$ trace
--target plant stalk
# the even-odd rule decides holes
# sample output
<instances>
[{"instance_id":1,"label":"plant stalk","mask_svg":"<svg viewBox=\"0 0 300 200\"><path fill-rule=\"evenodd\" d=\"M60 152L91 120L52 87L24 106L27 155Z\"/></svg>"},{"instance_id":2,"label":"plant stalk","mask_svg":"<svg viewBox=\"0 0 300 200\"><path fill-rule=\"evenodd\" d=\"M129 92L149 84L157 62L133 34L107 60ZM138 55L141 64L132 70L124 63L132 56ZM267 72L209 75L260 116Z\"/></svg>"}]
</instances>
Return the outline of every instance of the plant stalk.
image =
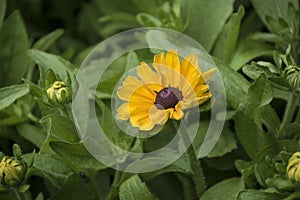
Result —
<instances>
[{"instance_id":1,"label":"plant stalk","mask_svg":"<svg viewBox=\"0 0 300 200\"><path fill-rule=\"evenodd\" d=\"M187 152L189 156L191 166L193 173L193 181L195 185L198 198L200 198L205 191L206 189L206 184L204 178L204 177L200 163L201 162L197 159L193 145L194 144L191 144L188 149Z\"/></svg>"},{"instance_id":2,"label":"plant stalk","mask_svg":"<svg viewBox=\"0 0 300 200\"><path fill-rule=\"evenodd\" d=\"M297 98L299 98L294 94L296 93L292 92L289 97L285 110L283 118L281 124L279 133L280 133L279 137L281 138L282 137L285 135L285 129L291 122L293 115L295 111Z\"/></svg>"},{"instance_id":3,"label":"plant stalk","mask_svg":"<svg viewBox=\"0 0 300 200\"><path fill-rule=\"evenodd\" d=\"M180 129L180 131L183 131L183 140L185 141L184 143L189 145L189 146L186 153L188 154L190 162L190 164L193 174L193 182L194 182L197 195L198 198L201 199L200 198L205 191L206 189L206 185L203 172L201 167L200 162L197 157L193 144L189 136L188 130L188 126L184 123L181 125L184 126L184 127ZM175 128L179 131L179 126L178 125L174 120L173 123L173 124Z\"/></svg>"},{"instance_id":4,"label":"plant stalk","mask_svg":"<svg viewBox=\"0 0 300 200\"><path fill-rule=\"evenodd\" d=\"M119 185L120 177L121 179L122 172L118 170L115 171L114 179L109 192L106 198L106 200L117 200L118 198L119 188L118 190Z\"/></svg>"},{"instance_id":5,"label":"plant stalk","mask_svg":"<svg viewBox=\"0 0 300 200\"><path fill-rule=\"evenodd\" d=\"M15 195L17 200L22 200L22 199L19 193L16 189L13 189Z\"/></svg>"}]
</instances>

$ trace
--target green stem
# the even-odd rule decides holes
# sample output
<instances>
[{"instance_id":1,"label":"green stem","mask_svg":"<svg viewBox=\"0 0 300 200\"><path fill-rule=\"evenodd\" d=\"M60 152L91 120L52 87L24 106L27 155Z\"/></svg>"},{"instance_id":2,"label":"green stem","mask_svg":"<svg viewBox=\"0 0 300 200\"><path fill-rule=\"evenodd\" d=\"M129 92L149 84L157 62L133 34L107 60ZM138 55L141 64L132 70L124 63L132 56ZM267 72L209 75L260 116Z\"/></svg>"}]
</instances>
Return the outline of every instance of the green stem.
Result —
<instances>
[{"instance_id":1,"label":"green stem","mask_svg":"<svg viewBox=\"0 0 300 200\"><path fill-rule=\"evenodd\" d=\"M284 135L285 129L291 122L296 106L297 97L294 92L291 92L289 97L285 110L282 122L281 121L280 132L279 130L280 135L278 136L283 137Z\"/></svg>"},{"instance_id":2,"label":"green stem","mask_svg":"<svg viewBox=\"0 0 300 200\"><path fill-rule=\"evenodd\" d=\"M34 115L30 112L27 114L27 117L32 121L38 123L39 121L39 119Z\"/></svg>"},{"instance_id":3,"label":"green stem","mask_svg":"<svg viewBox=\"0 0 300 200\"><path fill-rule=\"evenodd\" d=\"M188 149L187 152L189 156L191 166L193 173L193 181L195 185L198 198L200 198L205 191L206 187L206 183L205 182L204 177L200 163L201 162L197 159L193 145L194 144L191 144Z\"/></svg>"},{"instance_id":4,"label":"green stem","mask_svg":"<svg viewBox=\"0 0 300 200\"><path fill-rule=\"evenodd\" d=\"M121 171L116 170L115 173L114 180L112 184L109 192L106 198L106 200L117 200L118 198L119 188L118 190L119 184L119 183L122 173Z\"/></svg>"},{"instance_id":5,"label":"green stem","mask_svg":"<svg viewBox=\"0 0 300 200\"><path fill-rule=\"evenodd\" d=\"M22 198L18 191L16 191L18 190L14 188L13 190L17 200L22 200Z\"/></svg>"},{"instance_id":6,"label":"green stem","mask_svg":"<svg viewBox=\"0 0 300 200\"><path fill-rule=\"evenodd\" d=\"M35 66L35 65L31 60L27 71L26 78L27 80L31 81L32 77L32 74L34 70Z\"/></svg>"},{"instance_id":7,"label":"green stem","mask_svg":"<svg viewBox=\"0 0 300 200\"><path fill-rule=\"evenodd\" d=\"M183 139L185 144L190 144L187 150L187 153L189 157L191 167L193 174L193 182L194 182L197 195L198 198L200 198L205 191L206 189L206 185L203 172L202 173L202 168L200 164L200 160L198 160L193 144L193 143L190 139L188 131L188 127L187 125L183 123L184 124L180 125L184 127L180 130L183 131ZM177 131L179 130L179 126L177 122L173 120L173 124Z\"/></svg>"}]
</instances>

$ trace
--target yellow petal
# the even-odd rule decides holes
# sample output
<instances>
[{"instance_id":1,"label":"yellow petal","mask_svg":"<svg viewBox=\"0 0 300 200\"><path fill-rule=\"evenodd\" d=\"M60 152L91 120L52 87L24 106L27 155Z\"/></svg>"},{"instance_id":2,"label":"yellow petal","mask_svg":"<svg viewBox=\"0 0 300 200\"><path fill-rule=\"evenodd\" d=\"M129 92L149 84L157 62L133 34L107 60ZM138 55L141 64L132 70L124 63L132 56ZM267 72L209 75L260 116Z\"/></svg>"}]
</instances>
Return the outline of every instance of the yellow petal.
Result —
<instances>
[{"instance_id":1,"label":"yellow petal","mask_svg":"<svg viewBox=\"0 0 300 200\"><path fill-rule=\"evenodd\" d=\"M168 118L169 115L168 115L167 111L162 109L163 110L156 108L158 107L154 106L150 109L150 117L153 123L154 124L159 125L163 125L167 122Z\"/></svg>"},{"instance_id":2,"label":"yellow petal","mask_svg":"<svg viewBox=\"0 0 300 200\"><path fill-rule=\"evenodd\" d=\"M178 53L177 51L172 49L173 50L170 50L167 54L165 59L164 62L165 65L168 66L177 71L180 72L180 62L179 58Z\"/></svg>"},{"instance_id":3,"label":"yellow petal","mask_svg":"<svg viewBox=\"0 0 300 200\"><path fill-rule=\"evenodd\" d=\"M131 112L130 113L130 121L133 126L140 126L141 121L145 121L143 120L148 119L150 120L149 115L149 108L137 108Z\"/></svg>"},{"instance_id":4,"label":"yellow petal","mask_svg":"<svg viewBox=\"0 0 300 200\"><path fill-rule=\"evenodd\" d=\"M118 88L117 94L121 100L128 101L130 97L136 89L142 86L142 81L133 76L128 76L123 82L122 84L123 85Z\"/></svg>"},{"instance_id":5,"label":"yellow petal","mask_svg":"<svg viewBox=\"0 0 300 200\"><path fill-rule=\"evenodd\" d=\"M129 101L132 102L139 102L152 103L154 102L156 97L156 93L153 91L152 92L148 90L144 87L140 87L142 88L137 89L130 97Z\"/></svg>"},{"instance_id":6,"label":"yellow petal","mask_svg":"<svg viewBox=\"0 0 300 200\"><path fill-rule=\"evenodd\" d=\"M170 113L170 117L171 119L180 120L183 116L184 114L181 108L179 102L175 107L175 108L171 114Z\"/></svg>"},{"instance_id":7,"label":"yellow petal","mask_svg":"<svg viewBox=\"0 0 300 200\"><path fill-rule=\"evenodd\" d=\"M210 94L212 93L207 93L205 94L201 95L203 96L197 97L196 98L197 100L199 105L203 104L204 102L210 99L212 95Z\"/></svg>"},{"instance_id":8,"label":"yellow petal","mask_svg":"<svg viewBox=\"0 0 300 200\"><path fill-rule=\"evenodd\" d=\"M121 105L117 110L117 115L119 119L124 120L128 120L130 116L129 111L129 103L125 103Z\"/></svg>"},{"instance_id":9,"label":"yellow petal","mask_svg":"<svg viewBox=\"0 0 300 200\"><path fill-rule=\"evenodd\" d=\"M195 92L195 96L199 96L203 94L208 91L209 87L208 85L198 85L198 87L197 85L195 89L194 87Z\"/></svg>"},{"instance_id":10,"label":"yellow petal","mask_svg":"<svg viewBox=\"0 0 300 200\"><path fill-rule=\"evenodd\" d=\"M130 98L130 102L149 102L153 104L155 101L157 91L158 92L164 88L162 85L153 83L154 84L146 84L141 87L137 89L136 90Z\"/></svg>"},{"instance_id":11,"label":"yellow petal","mask_svg":"<svg viewBox=\"0 0 300 200\"><path fill-rule=\"evenodd\" d=\"M117 94L119 98L125 101L129 101L130 98L136 89L137 87L134 85L125 85L120 87L119 86Z\"/></svg>"},{"instance_id":12,"label":"yellow petal","mask_svg":"<svg viewBox=\"0 0 300 200\"><path fill-rule=\"evenodd\" d=\"M153 63L156 64L163 64L164 62L164 53L160 53L160 54L154 56L154 58Z\"/></svg>"},{"instance_id":13,"label":"yellow petal","mask_svg":"<svg viewBox=\"0 0 300 200\"><path fill-rule=\"evenodd\" d=\"M180 73L180 62L179 58L178 53L176 50L172 50L168 52L164 61L166 74L168 78L170 86L177 88L180 83L179 81L181 76Z\"/></svg>"},{"instance_id":14,"label":"yellow petal","mask_svg":"<svg viewBox=\"0 0 300 200\"><path fill-rule=\"evenodd\" d=\"M213 68L203 73L203 77L205 81L207 81L215 74L216 70L217 69Z\"/></svg>"},{"instance_id":15,"label":"yellow petal","mask_svg":"<svg viewBox=\"0 0 300 200\"><path fill-rule=\"evenodd\" d=\"M140 66L138 66L136 70L138 75L144 83L160 83L161 81L160 82L161 77L156 73L144 62L142 62Z\"/></svg>"},{"instance_id":16,"label":"yellow petal","mask_svg":"<svg viewBox=\"0 0 300 200\"><path fill-rule=\"evenodd\" d=\"M164 71L166 75L166 79L167 79L169 84L166 86L172 86L170 87L178 88L181 83L180 84L181 75L178 73L179 72L170 67L166 66L164 67Z\"/></svg>"},{"instance_id":17,"label":"yellow petal","mask_svg":"<svg viewBox=\"0 0 300 200\"><path fill-rule=\"evenodd\" d=\"M160 81L162 85L164 85L166 87L170 86L169 85L169 78L166 71L166 68L170 68L168 67L163 64L154 64L153 62L153 66L154 68L158 75L159 74L161 78L161 81Z\"/></svg>"},{"instance_id":18,"label":"yellow petal","mask_svg":"<svg viewBox=\"0 0 300 200\"><path fill-rule=\"evenodd\" d=\"M187 78L189 78L195 69L200 70L198 62L198 59L196 55L192 54L191 54L187 56L186 56L182 62L181 67L181 74Z\"/></svg>"},{"instance_id":19,"label":"yellow petal","mask_svg":"<svg viewBox=\"0 0 300 200\"><path fill-rule=\"evenodd\" d=\"M153 105L153 103L145 102L130 102L129 105L129 112L133 112L135 109L140 108L150 109Z\"/></svg>"},{"instance_id":20,"label":"yellow petal","mask_svg":"<svg viewBox=\"0 0 300 200\"><path fill-rule=\"evenodd\" d=\"M154 126L153 122L152 121L149 116L149 114L150 108L144 109L146 108L136 108L135 110L130 113L130 121L132 126L137 127L141 130L147 131L152 129Z\"/></svg>"},{"instance_id":21,"label":"yellow petal","mask_svg":"<svg viewBox=\"0 0 300 200\"><path fill-rule=\"evenodd\" d=\"M164 88L165 86L162 85L157 83L152 83L150 84L145 84L144 86L147 90L153 94L153 90L155 94L156 97L156 92L158 92Z\"/></svg>"},{"instance_id":22,"label":"yellow petal","mask_svg":"<svg viewBox=\"0 0 300 200\"><path fill-rule=\"evenodd\" d=\"M150 119L148 118L149 119L144 119L140 121L140 126L139 124L138 128L143 131L148 131L152 129L153 129L154 125Z\"/></svg>"},{"instance_id":23,"label":"yellow petal","mask_svg":"<svg viewBox=\"0 0 300 200\"><path fill-rule=\"evenodd\" d=\"M117 94L119 97L121 99L125 101L133 101L150 102L154 102L155 100L156 95L155 91L160 89L163 87L157 84L152 84L150 85L143 85L138 87L134 85L124 85L120 87L119 87Z\"/></svg>"},{"instance_id":24,"label":"yellow petal","mask_svg":"<svg viewBox=\"0 0 300 200\"><path fill-rule=\"evenodd\" d=\"M143 83L142 81L138 79L134 76L129 76L123 81L122 85L134 85L138 87L142 85Z\"/></svg>"}]
</instances>

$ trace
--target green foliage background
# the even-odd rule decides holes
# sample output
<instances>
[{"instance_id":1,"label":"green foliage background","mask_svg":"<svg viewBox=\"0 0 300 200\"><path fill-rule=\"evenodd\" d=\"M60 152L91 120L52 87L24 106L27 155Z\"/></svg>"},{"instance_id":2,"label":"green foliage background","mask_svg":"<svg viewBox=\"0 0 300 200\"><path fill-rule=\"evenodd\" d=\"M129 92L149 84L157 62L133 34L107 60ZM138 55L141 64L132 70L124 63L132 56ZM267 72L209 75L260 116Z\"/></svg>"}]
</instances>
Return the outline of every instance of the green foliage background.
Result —
<instances>
[{"instance_id":1,"label":"green foliage background","mask_svg":"<svg viewBox=\"0 0 300 200\"><path fill-rule=\"evenodd\" d=\"M12 156L26 163L28 170L21 183L14 187L6 186L1 177L0 199L116 199L127 200L170 199L237 200L300 199L299 183L289 179L286 173L286 166L291 155L300 149L299 143L300 123L299 97L300 89L300 27L299 0L151 0L79 0L75 1L67 0L0 0L0 145L1 157L5 155ZM129 174L116 171L100 163L90 155L81 142L74 124L69 101L63 104L58 103L48 98L46 91L55 80L62 80L71 88L78 68L85 57L96 44L117 33L136 27L161 27L173 29L186 34L201 44L213 57L222 75L225 84L228 106L225 127L217 144L206 158L192 157L187 153L171 165L158 171L142 174ZM122 67L112 67L103 81L107 87L97 89L97 107L101 124L108 133L112 141L123 148L138 151L151 151L170 139L176 127L169 124L164 131L146 142L124 137L118 127L114 125L109 104L111 92L114 85L124 72L138 64L139 60L152 58L152 54L130 52L116 61L113 65ZM194 145L196 156L209 123L209 112L204 112ZM22 150L22 154L16 154L20 151L13 144L18 144Z\"/></svg>"}]
</instances>

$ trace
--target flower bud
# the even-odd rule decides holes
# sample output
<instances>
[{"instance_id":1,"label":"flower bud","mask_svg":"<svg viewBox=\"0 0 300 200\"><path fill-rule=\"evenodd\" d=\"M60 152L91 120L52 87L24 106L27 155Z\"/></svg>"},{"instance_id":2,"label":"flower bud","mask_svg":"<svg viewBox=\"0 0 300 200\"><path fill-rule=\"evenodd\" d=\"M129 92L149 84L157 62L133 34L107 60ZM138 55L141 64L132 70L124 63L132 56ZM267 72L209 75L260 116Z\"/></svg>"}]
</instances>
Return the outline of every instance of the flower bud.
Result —
<instances>
[{"instance_id":1,"label":"flower bud","mask_svg":"<svg viewBox=\"0 0 300 200\"><path fill-rule=\"evenodd\" d=\"M48 89L47 90L47 94L50 99L56 102L61 103L65 103L68 98L69 94L69 90L65 83L60 81L55 81L52 86Z\"/></svg>"},{"instance_id":2,"label":"flower bud","mask_svg":"<svg viewBox=\"0 0 300 200\"><path fill-rule=\"evenodd\" d=\"M300 182L300 152L297 152L292 155L292 156L289 160L288 165L286 171L287 169L287 174L289 179L294 180L298 182Z\"/></svg>"},{"instance_id":3,"label":"flower bud","mask_svg":"<svg viewBox=\"0 0 300 200\"><path fill-rule=\"evenodd\" d=\"M19 161L8 157L6 156L2 158L0 165L0 181L2 185L4 185L12 187L18 185L22 180L24 176L25 172L25 168L22 162Z\"/></svg>"},{"instance_id":4,"label":"flower bud","mask_svg":"<svg viewBox=\"0 0 300 200\"><path fill-rule=\"evenodd\" d=\"M287 67L284 72L285 73L285 77L287 81L291 88L295 89L296 90L300 90L300 68L296 66L292 65L291 65Z\"/></svg>"}]
</instances>

